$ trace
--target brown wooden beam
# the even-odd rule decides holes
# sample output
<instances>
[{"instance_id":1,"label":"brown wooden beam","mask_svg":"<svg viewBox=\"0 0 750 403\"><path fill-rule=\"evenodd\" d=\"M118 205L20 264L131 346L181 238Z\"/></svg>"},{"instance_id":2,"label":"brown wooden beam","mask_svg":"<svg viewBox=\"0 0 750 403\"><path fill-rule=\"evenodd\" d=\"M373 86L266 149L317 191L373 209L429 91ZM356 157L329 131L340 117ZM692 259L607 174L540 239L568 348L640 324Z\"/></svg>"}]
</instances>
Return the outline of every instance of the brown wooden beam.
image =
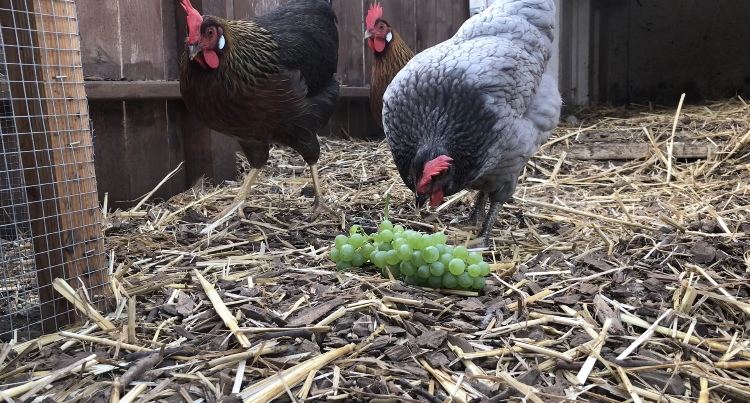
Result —
<instances>
[{"instance_id":1,"label":"brown wooden beam","mask_svg":"<svg viewBox=\"0 0 750 403\"><path fill-rule=\"evenodd\" d=\"M651 144L643 143L621 142L609 142L607 143L579 144L569 146L559 145L555 145L545 153L554 155L559 154L563 151L567 152L567 158L581 160L631 160L639 158L654 151ZM719 150L724 148L724 144L718 142L716 146L707 142L696 143L675 142L672 154L674 158L683 159L700 159L707 158L709 152L714 154ZM666 153L666 149L662 149L662 153Z\"/></svg>"},{"instance_id":2,"label":"brown wooden beam","mask_svg":"<svg viewBox=\"0 0 750 403\"><path fill-rule=\"evenodd\" d=\"M86 81L85 84L86 93L89 100L158 100L181 99L181 95L178 81Z\"/></svg>"},{"instance_id":3,"label":"brown wooden beam","mask_svg":"<svg viewBox=\"0 0 750 403\"><path fill-rule=\"evenodd\" d=\"M181 99L179 81L86 81L85 84L86 93L89 100L160 100ZM346 99L365 99L369 98L369 87L358 87L340 86L340 97Z\"/></svg>"}]
</instances>

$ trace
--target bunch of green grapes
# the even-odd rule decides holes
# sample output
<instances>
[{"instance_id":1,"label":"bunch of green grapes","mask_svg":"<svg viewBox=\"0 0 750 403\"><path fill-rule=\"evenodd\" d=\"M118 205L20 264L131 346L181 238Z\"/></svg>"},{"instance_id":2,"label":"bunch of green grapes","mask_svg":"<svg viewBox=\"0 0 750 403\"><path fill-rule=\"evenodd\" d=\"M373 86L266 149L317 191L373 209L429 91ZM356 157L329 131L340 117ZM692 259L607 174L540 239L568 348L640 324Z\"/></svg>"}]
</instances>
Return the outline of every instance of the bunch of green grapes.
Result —
<instances>
[{"instance_id":1,"label":"bunch of green grapes","mask_svg":"<svg viewBox=\"0 0 750 403\"><path fill-rule=\"evenodd\" d=\"M359 226L354 226L350 231L350 236L338 235L329 255L332 261L336 262L338 270L361 266L369 261L380 269L383 276L388 278L388 270L394 278L402 278L406 284L437 288L461 289L465 290L472 289L479 290L485 287L485 278L490 272L489 264L484 261L479 253L468 251L466 247L461 245L453 247L446 245L446 235L441 232L426 234L411 230L406 230L400 225L394 225L386 218L380 225L379 232L366 236Z\"/></svg>"}]
</instances>

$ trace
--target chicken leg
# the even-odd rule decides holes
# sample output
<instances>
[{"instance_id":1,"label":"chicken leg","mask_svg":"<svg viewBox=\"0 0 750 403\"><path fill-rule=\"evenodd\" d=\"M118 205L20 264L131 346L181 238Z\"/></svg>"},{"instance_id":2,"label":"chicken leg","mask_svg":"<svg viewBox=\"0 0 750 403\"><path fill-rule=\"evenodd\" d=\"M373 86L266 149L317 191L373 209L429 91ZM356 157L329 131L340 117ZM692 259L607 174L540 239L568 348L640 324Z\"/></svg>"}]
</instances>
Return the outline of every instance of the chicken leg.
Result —
<instances>
[{"instance_id":1,"label":"chicken leg","mask_svg":"<svg viewBox=\"0 0 750 403\"><path fill-rule=\"evenodd\" d=\"M471 211L468 217L458 218L451 222L455 224L460 223L467 223L471 225L475 225L481 221L485 218L486 210L487 195L484 191L479 191Z\"/></svg>"},{"instance_id":2,"label":"chicken leg","mask_svg":"<svg viewBox=\"0 0 750 403\"><path fill-rule=\"evenodd\" d=\"M497 215L502 203L498 202L491 202L488 214L485 218L483 226L481 232L483 247L490 247L490 235L491 231L496 219Z\"/></svg>"},{"instance_id":3,"label":"chicken leg","mask_svg":"<svg viewBox=\"0 0 750 403\"><path fill-rule=\"evenodd\" d=\"M257 180L261 169L254 168L246 175L242 185L235 198L232 204L226 208L219 214L211 220L209 221L209 225L215 222L224 217L240 204L244 203L250 190L252 186Z\"/></svg>"},{"instance_id":4,"label":"chicken leg","mask_svg":"<svg viewBox=\"0 0 750 403\"><path fill-rule=\"evenodd\" d=\"M332 212L333 210L325 204L322 200L322 193L320 187L320 179L319 179L317 163L309 164L310 167L314 190L314 200L313 204L311 208L300 210L304 213L309 213L311 214L310 218L313 222L324 210Z\"/></svg>"}]
</instances>

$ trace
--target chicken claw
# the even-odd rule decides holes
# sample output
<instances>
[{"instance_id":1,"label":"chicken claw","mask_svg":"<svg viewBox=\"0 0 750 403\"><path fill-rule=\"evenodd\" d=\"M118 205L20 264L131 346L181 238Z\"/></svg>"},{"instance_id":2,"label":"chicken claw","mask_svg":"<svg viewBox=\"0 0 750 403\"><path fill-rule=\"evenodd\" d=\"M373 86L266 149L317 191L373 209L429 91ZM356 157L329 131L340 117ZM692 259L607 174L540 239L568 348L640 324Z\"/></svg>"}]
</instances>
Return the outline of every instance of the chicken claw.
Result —
<instances>
[{"instance_id":1,"label":"chicken claw","mask_svg":"<svg viewBox=\"0 0 750 403\"><path fill-rule=\"evenodd\" d=\"M322 193L320 189L320 180L319 178L317 164L310 164L311 175L313 183L314 191L314 201L312 206L313 207L301 210L302 213L310 213L310 220L313 221L324 211L333 212L333 210L324 203L323 200Z\"/></svg>"},{"instance_id":2,"label":"chicken claw","mask_svg":"<svg viewBox=\"0 0 750 403\"><path fill-rule=\"evenodd\" d=\"M259 169L252 169L245 177L243 183L234 200L232 204L226 208L219 214L208 222L211 224L221 219L227 215L231 213L232 210L237 208L240 204L244 203L250 190L252 186L257 180L258 177L261 170Z\"/></svg>"},{"instance_id":3,"label":"chicken claw","mask_svg":"<svg viewBox=\"0 0 750 403\"><path fill-rule=\"evenodd\" d=\"M482 243L479 247L490 247L490 235L491 231L496 219L499 210L501 206L501 202L491 202L490 206L489 211L485 219L481 232Z\"/></svg>"},{"instance_id":4,"label":"chicken claw","mask_svg":"<svg viewBox=\"0 0 750 403\"><path fill-rule=\"evenodd\" d=\"M486 210L485 210L487 198L487 194L482 191L481 190L478 194L469 216L467 217L457 218L451 221L451 224L468 224L474 226L481 221L485 219L486 214Z\"/></svg>"}]
</instances>

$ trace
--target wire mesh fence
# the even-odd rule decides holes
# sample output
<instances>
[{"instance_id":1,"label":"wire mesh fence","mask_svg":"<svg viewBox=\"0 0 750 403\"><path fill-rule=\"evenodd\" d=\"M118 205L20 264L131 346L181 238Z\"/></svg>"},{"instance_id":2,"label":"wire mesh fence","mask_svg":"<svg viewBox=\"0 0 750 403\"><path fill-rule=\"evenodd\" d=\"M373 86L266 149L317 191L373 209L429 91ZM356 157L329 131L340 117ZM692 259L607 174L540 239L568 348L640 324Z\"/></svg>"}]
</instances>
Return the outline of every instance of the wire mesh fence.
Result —
<instances>
[{"instance_id":1,"label":"wire mesh fence","mask_svg":"<svg viewBox=\"0 0 750 403\"><path fill-rule=\"evenodd\" d=\"M94 168L92 139L84 88L75 4L73 0L0 0L1 50L0 57L0 190L0 339L28 339L60 328L75 320L75 308L52 288L54 279L63 278L84 298L99 306L105 298L107 277Z\"/></svg>"}]
</instances>

